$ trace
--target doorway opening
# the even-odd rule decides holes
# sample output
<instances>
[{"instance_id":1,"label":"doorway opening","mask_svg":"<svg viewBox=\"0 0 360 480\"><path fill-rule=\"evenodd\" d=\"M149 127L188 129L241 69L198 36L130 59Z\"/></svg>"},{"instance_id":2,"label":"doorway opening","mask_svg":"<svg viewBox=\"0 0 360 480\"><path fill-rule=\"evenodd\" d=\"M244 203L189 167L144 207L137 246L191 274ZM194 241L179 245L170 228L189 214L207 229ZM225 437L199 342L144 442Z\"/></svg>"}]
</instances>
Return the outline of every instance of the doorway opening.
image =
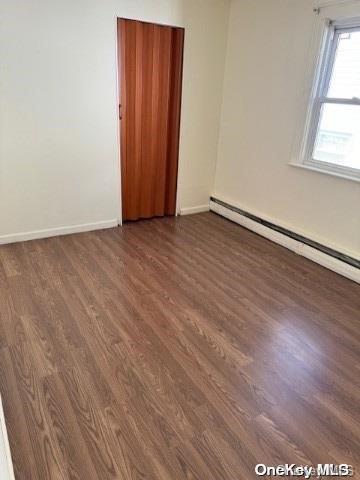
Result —
<instances>
[{"instance_id":1,"label":"doorway opening","mask_svg":"<svg viewBox=\"0 0 360 480\"><path fill-rule=\"evenodd\" d=\"M176 205L181 105L184 38L184 28L167 26L139 21L119 18L117 22L118 47L120 142L121 170L122 212L123 221L135 220L176 214Z\"/></svg>"}]
</instances>

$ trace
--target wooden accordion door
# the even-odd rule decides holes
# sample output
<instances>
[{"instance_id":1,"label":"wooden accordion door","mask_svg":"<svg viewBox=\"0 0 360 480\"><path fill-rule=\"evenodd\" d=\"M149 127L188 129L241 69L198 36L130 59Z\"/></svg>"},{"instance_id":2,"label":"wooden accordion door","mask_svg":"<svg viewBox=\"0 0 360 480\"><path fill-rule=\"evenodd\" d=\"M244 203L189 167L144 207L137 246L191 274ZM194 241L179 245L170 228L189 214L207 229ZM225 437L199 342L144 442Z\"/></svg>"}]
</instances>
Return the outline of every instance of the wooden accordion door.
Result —
<instances>
[{"instance_id":1,"label":"wooden accordion door","mask_svg":"<svg viewBox=\"0 0 360 480\"><path fill-rule=\"evenodd\" d=\"M122 207L123 221L175 214L177 181L179 138L184 29L158 25L132 20L118 19L118 28L120 96L119 112L121 121L120 128L122 192Z\"/></svg>"}]
</instances>

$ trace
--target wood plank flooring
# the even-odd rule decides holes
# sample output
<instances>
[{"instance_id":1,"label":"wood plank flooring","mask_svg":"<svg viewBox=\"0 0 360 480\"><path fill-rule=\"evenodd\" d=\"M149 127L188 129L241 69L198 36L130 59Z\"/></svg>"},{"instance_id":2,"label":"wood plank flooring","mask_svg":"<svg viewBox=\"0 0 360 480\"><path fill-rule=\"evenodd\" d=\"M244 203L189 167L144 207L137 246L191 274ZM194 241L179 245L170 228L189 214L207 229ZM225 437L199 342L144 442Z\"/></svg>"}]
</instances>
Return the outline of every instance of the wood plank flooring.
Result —
<instances>
[{"instance_id":1,"label":"wood plank flooring","mask_svg":"<svg viewBox=\"0 0 360 480\"><path fill-rule=\"evenodd\" d=\"M129 224L121 228L8 245L0 247L0 387L17 480L46 479L248 480L256 477L254 470L256 463L281 464L351 463L360 473L360 286L209 212L186 217L158 219Z\"/></svg>"}]
</instances>

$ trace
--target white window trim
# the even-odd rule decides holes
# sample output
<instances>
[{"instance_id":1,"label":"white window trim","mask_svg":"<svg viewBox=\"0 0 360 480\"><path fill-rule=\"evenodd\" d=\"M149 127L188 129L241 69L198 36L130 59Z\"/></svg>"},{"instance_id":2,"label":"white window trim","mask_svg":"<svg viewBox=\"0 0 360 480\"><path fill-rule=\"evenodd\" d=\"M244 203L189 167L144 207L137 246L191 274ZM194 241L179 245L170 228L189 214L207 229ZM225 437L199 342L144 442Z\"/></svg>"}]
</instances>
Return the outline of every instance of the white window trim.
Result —
<instances>
[{"instance_id":1,"label":"white window trim","mask_svg":"<svg viewBox=\"0 0 360 480\"><path fill-rule=\"evenodd\" d=\"M360 19L359 12L355 12L358 14L351 17L337 19L333 20L328 18L320 18L316 34L320 37L320 51L317 56L316 67L313 71L313 79L309 105L306 118L304 133L300 141L300 147L297 148L297 154L293 155L293 159L290 163L290 165L303 168L308 170L327 174L354 181L360 182L360 169L355 169L321 161L318 161L312 158L317 133L320 119L321 107L326 98L326 103L337 103L355 105L360 105L360 99L331 99L325 97L330 82L334 58L336 51L335 35L340 35L342 29L346 30L353 28L360 31Z\"/></svg>"}]
</instances>

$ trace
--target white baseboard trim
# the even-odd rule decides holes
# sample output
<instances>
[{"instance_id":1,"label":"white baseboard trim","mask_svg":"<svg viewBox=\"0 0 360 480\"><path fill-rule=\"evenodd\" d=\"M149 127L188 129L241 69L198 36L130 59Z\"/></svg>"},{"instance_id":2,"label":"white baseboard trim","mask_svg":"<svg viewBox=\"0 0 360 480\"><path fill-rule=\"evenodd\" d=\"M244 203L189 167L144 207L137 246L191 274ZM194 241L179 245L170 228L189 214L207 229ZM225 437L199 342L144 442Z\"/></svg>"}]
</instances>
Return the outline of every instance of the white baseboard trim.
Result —
<instances>
[{"instance_id":1,"label":"white baseboard trim","mask_svg":"<svg viewBox=\"0 0 360 480\"><path fill-rule=\"evenodd\" d=\"M210 208L209 204L205 204L207 205L202 205L194 207L185 208L181 208L180 211L180 215L189 215L204 212L206 212L210 210Z\"/></svg>"},{"instance_id":2,"label":"white baseboard trim","mask_svg":"<svg viewBox=\"0 0 360 480\"><path fill-rule=\"evenodd\" d=\"M40 230L13 234L0 236L0 245L5 244L14 243L18 242L51 237L56 236L65 235L84 232L104 229L111 228L118 226L118 221L119 220L115 219L110 220L92 223L84 224Z\"/></svg>"},{"instance_id":3,"label":"white baseboard trim","mask_svg":"<svg viewBox=\"0 0 360 480\"><path fill-rule=\"evenodd\" d=\"M8 438L6 427L4 414L2 406L1 397L0 398L0 480L15 480L14 472L13 467L11 456L10 448Z\"/></svg>"},{"instance_id":4,"label":"white baseboard trim","mask_svg":"<svg viewBox=\"0 0 360 480\"><path fill-rule=\"evenodd\" d=\"M210 201L210 210L276 243L329 269L337 273L360 284L360 270L348 264L299 241L261 224L241 214L212 201Z\"/></svg>"}]
</instances>

